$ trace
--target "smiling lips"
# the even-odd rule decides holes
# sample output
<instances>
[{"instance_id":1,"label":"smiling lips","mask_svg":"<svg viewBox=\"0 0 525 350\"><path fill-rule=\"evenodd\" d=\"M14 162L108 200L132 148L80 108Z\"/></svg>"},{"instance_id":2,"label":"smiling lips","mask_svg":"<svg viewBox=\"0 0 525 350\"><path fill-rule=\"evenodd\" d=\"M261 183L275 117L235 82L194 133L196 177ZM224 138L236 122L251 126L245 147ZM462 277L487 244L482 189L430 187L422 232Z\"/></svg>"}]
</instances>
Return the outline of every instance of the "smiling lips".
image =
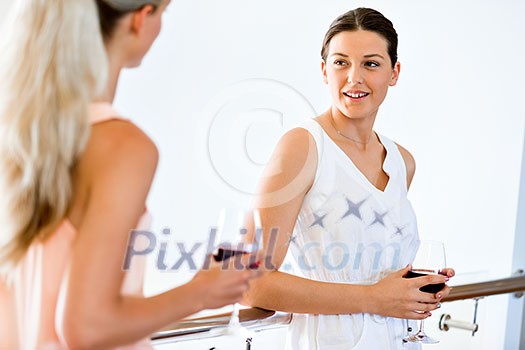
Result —
<instances>
[{"instance_id":1,"label":"smiling lips","mask_svg":"<svg viewBox=\"0 0 525 350\"><path fill-rule=\"evenodd\" d=\"M348 97L353 100L361 100L368 96L369 94L369 93L361 91L347 91L343 92L343 96L344 94L347 98Z\"/></svg>"}]
</instances>

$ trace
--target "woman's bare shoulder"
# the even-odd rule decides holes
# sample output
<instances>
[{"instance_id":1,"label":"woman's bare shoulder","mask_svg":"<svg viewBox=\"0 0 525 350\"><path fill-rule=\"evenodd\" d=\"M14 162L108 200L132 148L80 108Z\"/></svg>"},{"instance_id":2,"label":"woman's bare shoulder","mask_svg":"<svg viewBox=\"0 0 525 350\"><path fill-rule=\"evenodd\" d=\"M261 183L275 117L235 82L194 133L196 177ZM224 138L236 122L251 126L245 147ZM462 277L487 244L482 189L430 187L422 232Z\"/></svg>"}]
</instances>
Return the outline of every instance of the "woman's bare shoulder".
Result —
<instances>
[{"instance_id":1,"label":"woman's bare shoulder","mask_svg":"<svg viewBox=\"0 0 525 350\"><path fill-rule=\"evenodd\" d=\"M93 202L99 203L106 196L127 196L131 205L141 206L143 212L145 205L145 201L154 177L159 157L157 148L151 139L139 128L131 122L123 120L110 120L93 126L85 149L74 171L74 199L70 212L70 219L78 226L84 219L86 211Z\"/></svg>"},{"instance_id":2,"label":"woman's bare shoulder","mask_svg":"<svg viewBox=\"0 0 525 350\"><path fill-rule=\"evenodd\" d=\"M153 141L139 128L131 122L123 120L112 120L106 122L95 124L92 128L91 134L83 156L84 168L93 176L119 169L124 170L127 168L138 170L138 168L142 169L135 175L148 174L155 171L159 157L158 150Z\"/></svg>"},{"instance_id":3,"label":"woman's bare shoulder","mask_svg":"<svg viewBox=\"0 0 525 350\"><path fill-rule=\"evenodd\" d=\"M398 144L396 144L404 161L406 167L407 173L407 188L409 188L413 179L415 173L416 167L415 159L414 158L412 154L405 148Z\"/></svg>"}]
</instances>

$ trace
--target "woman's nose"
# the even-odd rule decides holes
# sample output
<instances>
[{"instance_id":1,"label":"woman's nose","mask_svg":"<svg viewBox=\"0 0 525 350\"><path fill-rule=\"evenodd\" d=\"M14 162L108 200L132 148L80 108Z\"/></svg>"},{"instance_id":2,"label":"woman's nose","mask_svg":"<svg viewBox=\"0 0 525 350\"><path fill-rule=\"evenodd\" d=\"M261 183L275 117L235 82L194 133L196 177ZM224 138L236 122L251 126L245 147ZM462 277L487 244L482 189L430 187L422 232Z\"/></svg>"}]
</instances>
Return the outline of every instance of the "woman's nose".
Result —
<instances>
[{"instance_id":1,"label":"woman's nose","mask_svg":"<svg viewBox=\"0 0 525 350\"><path fill-rule=\"evenodd\" d=\"M354 66L349 69L348 75L347 82L353 84L360 84L364 81L363 80L360 68Z\"/></svg>"}]
</instances>

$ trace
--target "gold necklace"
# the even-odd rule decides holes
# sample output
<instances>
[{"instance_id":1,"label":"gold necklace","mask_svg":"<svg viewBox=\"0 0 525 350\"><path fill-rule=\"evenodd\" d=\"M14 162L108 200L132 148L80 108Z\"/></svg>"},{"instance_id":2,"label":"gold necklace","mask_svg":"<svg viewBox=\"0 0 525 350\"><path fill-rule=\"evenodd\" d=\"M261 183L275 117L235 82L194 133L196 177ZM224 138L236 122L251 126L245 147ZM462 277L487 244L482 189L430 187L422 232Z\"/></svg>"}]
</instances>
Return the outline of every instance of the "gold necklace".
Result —
<instances>
[{"instance_id":1,"label":"gold necklace","mask_svg":"<svg viewBox=\"0 0 525 350\"><path fill-rule=\"evenodd\" d=\"M353 139L345 135L336 127L331 110L330 108L329 113L329 119L332 126L337 133L339 135L344 138L356 143L364 145L368 145L368 144L370 141L371 135L369 135L368 140L365 142Z\"/></svg>"}]
</instances>

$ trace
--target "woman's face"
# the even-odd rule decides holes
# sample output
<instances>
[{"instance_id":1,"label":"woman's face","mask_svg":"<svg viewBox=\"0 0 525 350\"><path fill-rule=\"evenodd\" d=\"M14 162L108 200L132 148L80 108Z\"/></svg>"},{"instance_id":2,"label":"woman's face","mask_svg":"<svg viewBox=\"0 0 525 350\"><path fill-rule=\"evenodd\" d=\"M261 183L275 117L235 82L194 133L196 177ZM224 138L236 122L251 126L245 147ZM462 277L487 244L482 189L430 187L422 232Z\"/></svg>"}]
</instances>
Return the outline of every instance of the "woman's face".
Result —
<instances>
[{"instance_id":1,"label":"woman's face","mask_svg":"<svg viewBox=\"0 0 525 350\"><path fill-rule=\"evenodd\" d=\"M397 82L400 69L400 65L396 62L393 69L388 52L387 41L380 35L371 31L358 30L354 31L347 31L339 33L331 39L326 61L322 61L323 76L330 89L334 106L347 117L354 119L373 117L377 114L378 109L386 96L389 86L394 86Z\"/></svg>"}]
</instances>

